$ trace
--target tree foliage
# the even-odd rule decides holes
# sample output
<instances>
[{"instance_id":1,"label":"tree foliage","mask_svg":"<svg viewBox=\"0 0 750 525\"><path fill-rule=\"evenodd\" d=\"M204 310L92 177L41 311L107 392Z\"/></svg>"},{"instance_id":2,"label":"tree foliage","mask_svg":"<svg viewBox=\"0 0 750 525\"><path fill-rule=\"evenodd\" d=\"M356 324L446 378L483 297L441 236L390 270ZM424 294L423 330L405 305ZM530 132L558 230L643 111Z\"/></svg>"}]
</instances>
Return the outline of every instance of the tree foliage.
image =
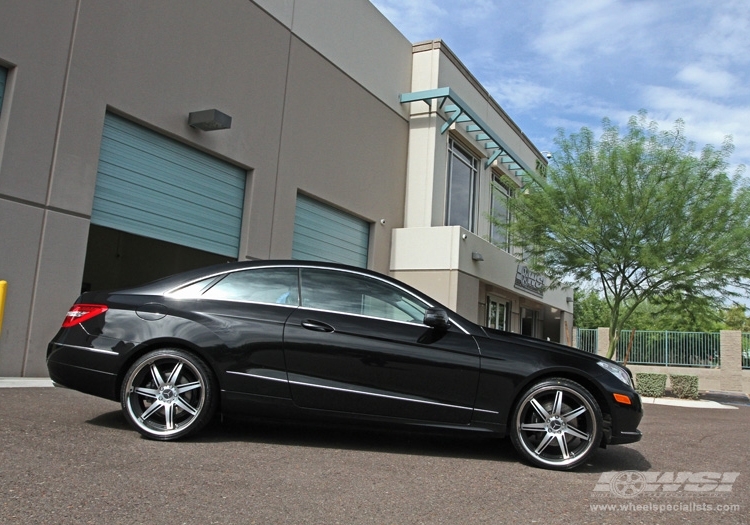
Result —
<instances>
[{"instance_id":1,"label":"tree foliage","mask_svg":"<svg viewBox=\"0 0 750 525\"><path fill-rule=\"evenodd\" d=\"M738 330L744 332L750 332L750 317L746 317L746 307L736 304L724 311L723 321L725 328L731 330Z\"/></svg>"},{"instance_id":2,"label":"tree foliage","mask_svg":"<svg viewBox=\"0 0 750 525\"><path fill-rule=\"evenodd\" d=\"M577 286L591 282L599 290L609 315L610 342L609 357L614 353L618 336L640 305L647 301L654 307L694 310L718 309L720 303L749 289L750 267L750 189L742 177L742 166L732 176L728 172L728 159L734 149L730 137L717 149L709 145L699 151L684 137L684 124L679 119L672 130L661 132L643 111L629 120L625 133L605 118L599 139L588 127L567 136L561 129L556 139L558 150L554 153L544 185L529 185L511 204L514 219L510 228L515 244L524 246L530 265L560 283Z\"/></svg>"},{"instance_id":3,"label":"tree foliage","mask_svg":"<svg viewBox=\"0 0 750 525\"><path fill-rule=\"evenodd\" d=\"M627 331L633 329L649 331L710 332L717 332L724 329L750 331L750 319L745 318L743 306L735 306L728 308L698 308L696 304L691 308L683 308L681 303L656 305L647 300L638 305L623 328ZM579 289L575 292L574 315L575 325L580 328L597 328L610 326L611 315L605 300L598 291L591 289Z\"/></svg>"}]
</instances>

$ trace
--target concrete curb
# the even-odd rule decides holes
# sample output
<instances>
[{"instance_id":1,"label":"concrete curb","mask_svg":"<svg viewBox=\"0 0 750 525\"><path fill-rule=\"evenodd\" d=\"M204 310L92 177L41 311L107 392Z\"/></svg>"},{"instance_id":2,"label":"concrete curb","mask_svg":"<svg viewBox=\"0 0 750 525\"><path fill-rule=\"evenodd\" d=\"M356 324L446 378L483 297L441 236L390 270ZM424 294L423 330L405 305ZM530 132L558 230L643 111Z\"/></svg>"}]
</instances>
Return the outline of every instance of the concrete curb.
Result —
<instances>
[{"instance_id":1,"label":"concrete curb","mask_svg":"<svg viewBox=\"0 0 750 525\"><path fill-rule=\"evenodd\" d=\"M12 388L43 387L50 387L54 386L50 378L0 378L0 388Z\"/></svg>"},{"instance_id":2,"label":"concrete curb","mask_svg":"<svg viewBox=\"0 0 750 525\"><path fill-rule=\"evenodd\" d=\"M663 398L641 397L642 401L644 405L654 404L659 405L678 406L682 407L697 408L729 409L738 409L737 406L723 404L715 401L705 400L694 400L670 398Z\"/></svg>"}]
</instances>

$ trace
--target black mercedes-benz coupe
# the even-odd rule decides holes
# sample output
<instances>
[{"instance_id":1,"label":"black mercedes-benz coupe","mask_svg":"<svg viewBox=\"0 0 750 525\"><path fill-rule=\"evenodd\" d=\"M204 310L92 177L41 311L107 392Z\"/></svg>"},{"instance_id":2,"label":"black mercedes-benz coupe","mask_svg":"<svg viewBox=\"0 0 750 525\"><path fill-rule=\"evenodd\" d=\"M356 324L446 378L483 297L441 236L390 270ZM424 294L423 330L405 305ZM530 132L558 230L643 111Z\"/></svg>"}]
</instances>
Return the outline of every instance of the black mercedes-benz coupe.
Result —
<instances>
[{"instance_id":1,"label":"black mercedes-benz coupe","mask_svg":"<svg viewBox=\"0 0 750 525\"><path fill-rule=\"evenodd\" d=\"M87 292L69 310L61 328L48 347L47 362L50 376L56 384L120 402L127 420L145 437L167 441L198 432L218 410L225 414L322 420L350 420L486 432L501 436L509 435L517 451L533 465L554 469L571 469L583 463L601 446L639 441L642 406L628 370L613 361L565 346L478 326L409 286L374 272L335 264L293 261L258 261L222 264L173 276L140 287L113 292Z\"/></svg>"}]
</instances>

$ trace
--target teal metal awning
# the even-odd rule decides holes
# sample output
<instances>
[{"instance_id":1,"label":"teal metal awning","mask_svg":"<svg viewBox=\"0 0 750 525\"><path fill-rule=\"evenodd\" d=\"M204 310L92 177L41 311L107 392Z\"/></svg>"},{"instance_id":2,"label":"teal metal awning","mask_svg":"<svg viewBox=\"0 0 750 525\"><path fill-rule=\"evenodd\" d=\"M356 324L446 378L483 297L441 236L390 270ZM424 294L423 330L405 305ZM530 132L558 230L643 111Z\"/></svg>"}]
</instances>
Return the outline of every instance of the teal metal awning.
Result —
<instances>
[{"instance_id":1,"label":"teal metal awning","mask_svg":"<svg viewBox=\"0 0 750 525\"><path fill-rule=\"evenodd\" d=\"M400 100L402 104L422 101L431 107L431 102L437 99L441 100L439 106L448 118L441 128L442 135L454 124L464 124L468 134L475 134L476 141L484 144L484 148L487 152L487 159L485 167L489 167L496 160L507 168L510 172L523 181L524 185L533 180L542 186L543 181L533 168L527 165L450 87L400 94Z\"/></svg>"}]
</instances>

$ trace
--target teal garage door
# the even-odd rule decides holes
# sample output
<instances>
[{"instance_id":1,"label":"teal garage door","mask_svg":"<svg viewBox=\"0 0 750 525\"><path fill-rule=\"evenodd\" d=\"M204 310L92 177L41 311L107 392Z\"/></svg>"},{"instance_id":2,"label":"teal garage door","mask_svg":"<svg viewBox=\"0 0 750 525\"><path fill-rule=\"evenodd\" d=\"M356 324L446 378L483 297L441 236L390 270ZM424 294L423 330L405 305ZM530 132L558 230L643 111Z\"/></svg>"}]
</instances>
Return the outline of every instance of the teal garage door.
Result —
<instances>
[{"instance_id":1,"label":"teal garage door","mask_svg":"<svg viewBox=\"0 0 750 525\"><path fill-rule=\"evenodd\" d=\"M292 258L299 260L314 260L347 264L363 268L367 268L370 224L366 221L303 195L298 195L296 206Z\"/></svg>"},{"instance_id":2,"label":"teal garage door","mask_svg":"<svg viewBox=\"0 0 750 525\"><path fill-rule=\"evenodd\" d=\"M0 66L0 112L2 109L4 95L7 76L7 69Z\"/></svg>"},{"instance_id":3,"label":"teal garage door","mask_svg":"<svg viewBox=\"0 0 750 525\"><path fill-rule=\"evenodd\" d=\"M246 178L246 171L115 115L107 114L105 119L91 221L94 224L234 258L238 257Z\"/></svg>"}]
</instances>

